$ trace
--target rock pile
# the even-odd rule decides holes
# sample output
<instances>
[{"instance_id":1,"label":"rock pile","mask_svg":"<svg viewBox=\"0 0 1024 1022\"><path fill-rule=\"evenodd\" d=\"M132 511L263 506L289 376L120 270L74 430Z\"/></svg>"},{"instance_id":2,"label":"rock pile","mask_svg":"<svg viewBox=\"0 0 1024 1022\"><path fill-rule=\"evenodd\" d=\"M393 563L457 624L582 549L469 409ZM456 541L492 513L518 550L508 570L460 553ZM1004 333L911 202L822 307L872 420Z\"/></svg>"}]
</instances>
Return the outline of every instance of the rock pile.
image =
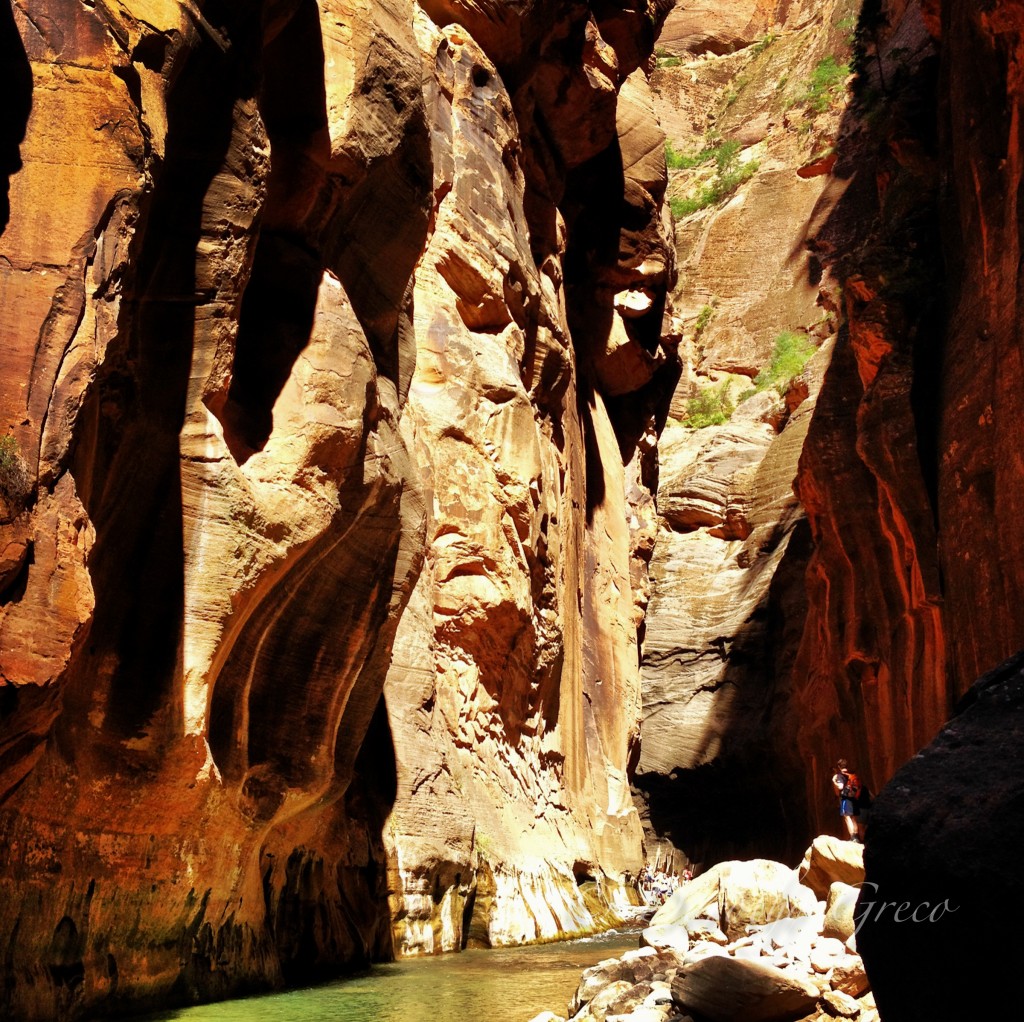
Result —
<instances>
[{"instance_id":1,"label":"rock pile","mask_svg":"<svg viewBox=\"0 0 1024 1022\"><path fill-rule=\"evenodd\" d=\"M822 835L813 842L797 871L768 860L721 863L676 892L656 914L642 935L640 948L586 969L565 1018L549 1011L537 1016L531 1022L821 1022L836 1018L875 1022L879 1017L855 940L854 909L859 884L864 879L862 846Z\"/></svg>"}]
</instances>

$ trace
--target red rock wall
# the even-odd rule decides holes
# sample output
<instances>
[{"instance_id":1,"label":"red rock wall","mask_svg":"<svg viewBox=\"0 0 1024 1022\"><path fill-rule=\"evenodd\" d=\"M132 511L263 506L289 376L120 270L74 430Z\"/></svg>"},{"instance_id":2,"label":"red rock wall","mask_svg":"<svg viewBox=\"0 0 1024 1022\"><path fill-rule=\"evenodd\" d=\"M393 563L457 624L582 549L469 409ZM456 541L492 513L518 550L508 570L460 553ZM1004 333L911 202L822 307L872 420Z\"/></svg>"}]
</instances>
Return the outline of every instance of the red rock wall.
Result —
<instances>
[{"instance_id":1,"label":"red rock wall","mask_svg":"<svg viewBox=\"0 0 1024 1022\"><path fill-rule=\"evenodd\" d=\"M976 678L1024 646L1024 530L1019 511L1024 497L1024 448L1021 431L1024 298L1021 293L1020 260L1022 241L1019 194L1024 166L1019 128L1024 94L1017 66L1024 57L1024 12L1013 2L975 4L948 2L941 5L942 91L941 122L943 169L947 177L945 233L949 312L943 359L943 398L939 432L939 518L942 525L942 564L949 628L949 649L955 692L961 695Z\"/></svg>"},{"instance_id":2,"label":"red rock wall","mask_svg":"<svg viewBox=\"0 0 1024 1022\"><path fill-rule=\"evenodd\" d=\"M847 327L841 336L802 459L797 487L814 530L815 550L806 579L810 611L793 675L801 689L802 747L809 769L809 792L821 826L836 811L827 791L828 771L837 754L855 760L876 788L931 739L975 677L1024 645L1017 509L1021 485L1018 379L1021 345L1016 202L1020 158L1017 131L1020 92L1013 68L1021 50L1021 20L1013 3L871 4L862 17L863 81L834 173L849 183L843 199L816 242L844 282Z\"/></svg>"}]
</instances>

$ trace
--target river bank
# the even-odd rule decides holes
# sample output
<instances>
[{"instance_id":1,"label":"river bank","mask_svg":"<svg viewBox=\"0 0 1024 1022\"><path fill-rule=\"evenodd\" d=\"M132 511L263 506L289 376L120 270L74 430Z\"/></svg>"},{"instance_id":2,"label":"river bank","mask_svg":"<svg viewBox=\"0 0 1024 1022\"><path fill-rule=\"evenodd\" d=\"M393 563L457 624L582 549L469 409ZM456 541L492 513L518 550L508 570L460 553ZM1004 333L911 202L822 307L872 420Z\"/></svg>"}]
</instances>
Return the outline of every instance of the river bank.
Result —
<instances>
[{"instance_id":1,"label":"river bank","mask_svg":"<svg viewBox=\"0 0 1024 1022\"><path fill-rule=\"evenodd\" d=\"M871 912L871 901L858 909L858 895L864 883L863 845L823 835L813 841L798 869L766 859L722 862L674 893L654 915L641 936L641 946L586 970L564 1014L554 1007L538 1014L530 1022L693 1022L694 1017L709 1022L829 1022L834 1018L878 1022L879 1016L856 939L863 912Z\"/></svg>"}]
</instances>

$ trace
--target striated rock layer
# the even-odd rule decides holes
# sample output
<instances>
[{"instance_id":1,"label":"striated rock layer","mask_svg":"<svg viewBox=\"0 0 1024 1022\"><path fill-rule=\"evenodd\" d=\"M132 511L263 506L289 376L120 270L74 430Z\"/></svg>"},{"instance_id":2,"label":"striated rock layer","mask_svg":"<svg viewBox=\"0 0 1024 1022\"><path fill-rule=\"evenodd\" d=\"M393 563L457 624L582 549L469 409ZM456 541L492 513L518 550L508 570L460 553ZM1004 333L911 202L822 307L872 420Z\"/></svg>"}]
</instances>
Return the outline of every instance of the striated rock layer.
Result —
<instances>
[{"instance_id":1,"label":"striated rock layer","mask_svg":"<svg viewBox=\"0 0 1024 1022\"><path fill-rule=\"evenodd\" d=\"M856 96L839 141L833 173L846 189L815 235L816 250L843 284L844 320L801 461L797 489L811 525L814 549L807 574L808 615L793 670L810 801L819 821L836 812L827 781L836 755L846 755L876 789L930 740L974 678L1024 645L1021 621L1018 494L1022 482L1018 412L1021 347L1017 199L1021 167L1016 124L1022 98L1016 67L1024 51L1020 15L1014 4L890 0L865 5L858 27L859 66Z\"/></svg>"},{"instance_id":2,"label":"striated rock layer","mask_svg":"<svg viewBox=\"0 0 1024 1022\"><path fill-rule=\"evenodd\" d=\"M758 452L795 436L792 420L775 440L749 432L745 403L728 423L691 434L666 429L658 503L662 527L652 565L654 589L645 629L645 722L637 785L652 836L700 860L746 848L786 856L782 834L839 828L829 777L837 756L847 756L875 790L931 739L975 677L1024 645L1021 617L1019 382L1021 353L1018 196L1021 20L1013 2L876 0L860 5L789 5L767 20L761 6L735 4L707 21L716 43L679 33L652 80L675 151L691 155L721 138L739 145L739 166L758 167L726 200L687 216L678 230L683 377L670 409L684 419L688 400L712 386L739 398L735 380L764 366L773 328L803 329L814 338L838 328L803 445L791 444L788 468L798 502L774 518L776 539L790 538L776 568L744 524ZM681 171L670 181L669 196L690 197L715 177L709 165ZM812 93L812 79L829 55L837 66L833 84ZM851 60L850 106L836 123L845 84L837 72ZM819 326L807 316L816 290L827 315ZM784 261L758 230L787 239Z\"/></svg>"},{"instance_id":3,"label":"striated rock layer","mask_svg":"<svg viewBox=\"0 0 1024 1022\"><path fill-rule=\"evenodd\" d=\"M640 830L625 778L638 742L638 629L646 594L649 517L655 440L678 368L659 342L675 267L662 208L666 169L643 68L668 4L493 5L393 0L216 0L190 5L22 1L0 13L5 105L0 154L12 212L0 242L1 405L5 428L0 529L0 937L6 947L2 1011L19 1018L67 1017L215 997L319 976L390 953L539 938L593 928L625 901L624 880L639 861Z\"/></svg>"}]
</instances>

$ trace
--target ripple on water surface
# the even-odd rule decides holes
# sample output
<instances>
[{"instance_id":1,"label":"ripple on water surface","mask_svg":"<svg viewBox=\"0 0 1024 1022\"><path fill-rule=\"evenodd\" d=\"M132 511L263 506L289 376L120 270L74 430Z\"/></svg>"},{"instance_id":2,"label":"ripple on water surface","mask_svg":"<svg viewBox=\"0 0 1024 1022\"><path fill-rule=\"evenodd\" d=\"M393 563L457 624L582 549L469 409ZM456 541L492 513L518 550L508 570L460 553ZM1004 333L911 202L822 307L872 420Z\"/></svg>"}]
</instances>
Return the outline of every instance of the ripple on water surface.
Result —
<instances>
[{"instance_id":1,"label":"ripple on water surface","mask_svg":"<svg viewBox=\"0 0 1024 1022\"><path fill-rule=\"evenodd\" d=\"M593 938L517 948L467 951L459 954L408 960L376 966L367 974L316 987L146 1015L146 1022L341 1022L524 1022L547 1008L562 1014L583 969L605 958L616 957L638 945L637 932L613 932Z\"/></svg>"}]
</instances>

